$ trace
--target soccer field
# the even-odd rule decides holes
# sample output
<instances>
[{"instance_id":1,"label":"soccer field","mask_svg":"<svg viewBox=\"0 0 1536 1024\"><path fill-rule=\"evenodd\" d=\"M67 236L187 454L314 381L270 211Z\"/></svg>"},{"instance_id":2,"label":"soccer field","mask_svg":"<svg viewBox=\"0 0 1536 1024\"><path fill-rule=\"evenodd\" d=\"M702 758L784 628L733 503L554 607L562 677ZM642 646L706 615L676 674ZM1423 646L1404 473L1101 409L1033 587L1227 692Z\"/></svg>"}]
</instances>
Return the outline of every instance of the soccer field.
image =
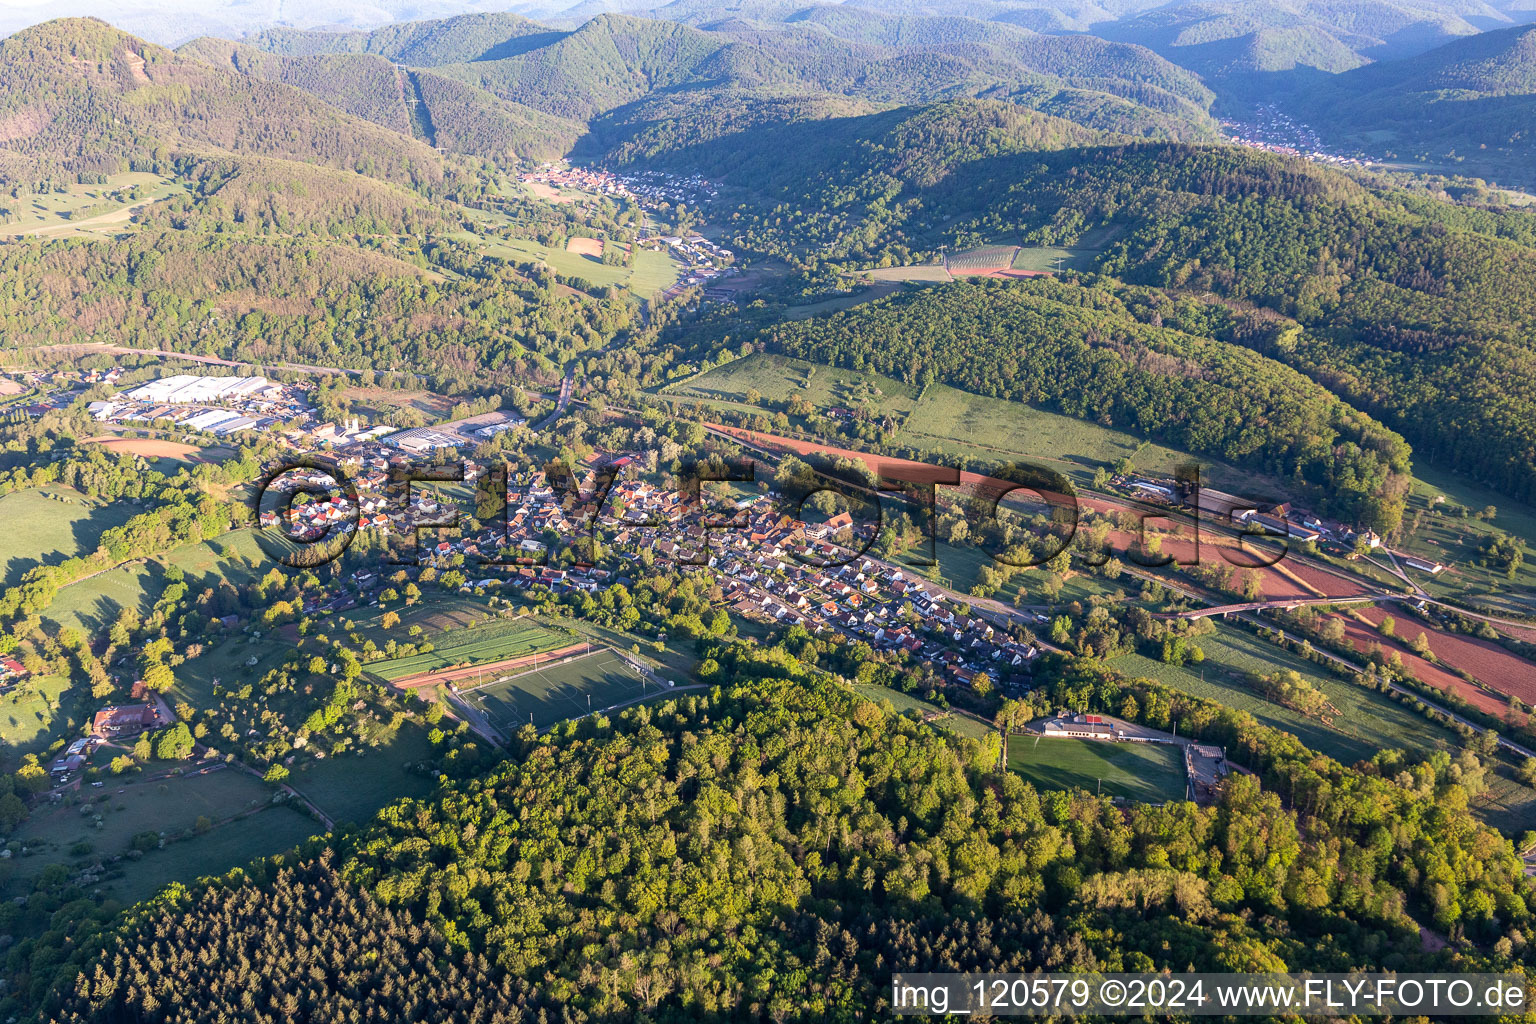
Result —
<instances>
[{"instance_id":1,"label":"soccer field","mask_svg":"<svg viewBox=\"0 0 1536 1024\"><path fill-rule=\"evenodd\" d=\"M609 649L569 661L525 672L496 681L463 695L465 700L484 714L498 730L508 734L529 723L542 730L560 721L609 708L616 704L655 690L655 684L646 682L637 670Z\"/></svg>"},{"instance_id":2,"label":"soccer field","mask_svg":"<svg viewBox=\"0 0 1536 1024\"><path fill-rule=\"evenodd\" d=\"M1060 738L1038 738L1032 735L1016 735L1009 738L1007 765L1040 790L1055 790L1078 788L1097 793L1102 779L1102 794L1146 802L1160 802L1183 799L1186 793L1186 781L1181 748L1174 745Z\"/></svg>"},{"instance_id":3,"label":"soccer field","mask_svg":"<svg viewBox=\"0 0 1536 1024\"><path fill-rule=\"evenodd\" d=\"M369 665L370 673L391 682L421 673L461 665L500 661L558 647L571 642L569 637L554 633L530 622L518 621L511 623L498 621L476 628L455 630L432 638L434 647L432 651Z\"/></svg>"}]
</instances>

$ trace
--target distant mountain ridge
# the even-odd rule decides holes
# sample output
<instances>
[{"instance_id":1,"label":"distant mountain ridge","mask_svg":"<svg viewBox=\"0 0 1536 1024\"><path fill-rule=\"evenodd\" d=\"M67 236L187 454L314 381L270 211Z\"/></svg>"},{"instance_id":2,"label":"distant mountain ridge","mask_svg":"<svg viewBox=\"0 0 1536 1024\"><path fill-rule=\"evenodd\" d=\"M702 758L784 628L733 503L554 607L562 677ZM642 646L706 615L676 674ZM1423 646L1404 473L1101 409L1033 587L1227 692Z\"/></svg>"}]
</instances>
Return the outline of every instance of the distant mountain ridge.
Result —
<instances>
[{"instance_id":1,"label":"distant mountain ridge","mask_svg":"<svg viewBox=\"0 0 1536 1024\"><path fill-rule=\"evenodd\" d=\"M1407 60L1377 63L1320 81L1293 100L1292 107L1315 125L1324 138L1338 144L1393 151L1405 158L1422 157L1439 165L1470 157L1481 171L1502 170L1525 187L1536 187L1536 37L1536 24L1478 34Z\"/></svg>"},{"instance_id":2,"label":"distant mountain ridge","mask_svg":"<svg viewBox=\"0 0 1536 1024\"><path fill-rule=\"evenodd\" d=\"M726 17L698 27L686 19L660 20L613 14L595 17L570 32L556 32L507 15L470 15L441 22L358 33L271 31L250 38L250 44L290 58L332 54L374 54L463 84L507 102L571 122L588 122L679 91L706 90L721 98L728 92L837 97L883 104L929 102L965 96L1005 98L1104 130L1149 137L1192 138L1215 136L1208 110L1212 96L1196 77L1144 49L1085 37L1044 37L1013 26L956 18L933 24L850 8L847 12L824 6L802 7L778 22Z\"/></svg>"},{"instance_id":3,"label":"distant mountain ridge","mask_svg":"<svg viewBox=\"0 0 1536 1024\"><path fill-rule=\"evenodd\" d=\"M106 174L168 162L178 153L283 158L350 170L366 166L374 178L406 184L422 184L442 179L441 156L413 139L351 115L300 90L249 78L152 45L94 19L75 19L30 28L0 42L0 178L11 180L59 175Z\"/></svg>"},{"instance_id":4,"label":"distant mountain ridge","mask_svg":"<svg viewBox=\"0 0 1536 1024\"><path fill-rule=\"evenodd\" d=\"M423 70L404 68L373 52L343 48L333 52L286 55L266 52L244 44L202 37L178 49L179 53L256 78L300 88L347 112L444 150L479 156L548 160L564 155L582 132L581 126L493 96L470 85Z\"/></svg>"}]
</instances>

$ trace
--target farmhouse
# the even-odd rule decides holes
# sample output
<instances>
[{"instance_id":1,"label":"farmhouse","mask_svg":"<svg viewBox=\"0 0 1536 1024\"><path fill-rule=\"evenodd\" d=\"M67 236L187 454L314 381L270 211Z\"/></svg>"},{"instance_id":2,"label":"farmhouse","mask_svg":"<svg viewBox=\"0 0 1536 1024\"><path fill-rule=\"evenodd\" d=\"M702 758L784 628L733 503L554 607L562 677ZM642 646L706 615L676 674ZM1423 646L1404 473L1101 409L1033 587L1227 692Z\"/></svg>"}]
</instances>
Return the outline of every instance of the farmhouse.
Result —
<instances>
[{"instance_id":1,"label":"farmhouse","mask_svg":"<svg viewBox=\"0 0 1536 1024\"><path fill-rule=\"evenodd\" d=\"M135 735L158 724L159 716L157 709L151 703L141 705L109 706L98 711L94 716L92 730L95 735L103 738L110 739Z\"/></svg>"}]
</instances>

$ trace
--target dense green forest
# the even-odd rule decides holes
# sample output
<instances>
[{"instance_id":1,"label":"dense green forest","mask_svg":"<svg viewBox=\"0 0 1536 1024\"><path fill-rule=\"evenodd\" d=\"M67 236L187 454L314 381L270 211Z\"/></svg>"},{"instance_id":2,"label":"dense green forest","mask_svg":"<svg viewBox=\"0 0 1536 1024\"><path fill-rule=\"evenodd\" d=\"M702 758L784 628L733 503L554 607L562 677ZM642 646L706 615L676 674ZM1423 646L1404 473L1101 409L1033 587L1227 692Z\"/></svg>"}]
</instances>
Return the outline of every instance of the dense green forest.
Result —
<instances>
[{"instance_id":1,"label":"dense green forest","mask_svg":"<svg viewBox=\"0 0 1536 1024\"><path fill-rule=\"evenodd\" d=\"M432 76L456 79L516 110L533 109L566 121L585 122L605 116L635 132L662 126L669 105L681 101L697 108L695 116L712 118L711 103L769 102L789 98L805 103L855 99L881 104L926 102L963 96L997 96L1102 130L1155 138L1210 138L1214 133L1208 110L1212 95L1189 73L1140 48L1088 38L1069 39L1038 36L1006 26L965 23L948 31L920 30L921 20L895 19L876 28L880 15L861 11L862 27L815 9L808 18L771 22L713 20L703 26L614 15L599 16L569 32L539 31L533 23L502 15L470 15L412 26L342 34L275 30L252 37L252 44L289 58L322 54L378 54L406 67L429 68ZM643 102L656 101L663 113L647 117Z\"/></svg>"},{"instance_id":2,"label":"dense green forest","mask_svg":"<svg viewBox=\"0 0 1536 1024\"><path fill-rule=\"evenodd\" d=\"M0 41L0 115L8 124L6 145L0 152L0 181L8 186L36 183L61 175L70 180L91 180L80 175L110 175L125 170L162 170L178 149L207 150L289 158L366 171L372 178L425 185L442 179L442 160L428 146L348 115L300 91L259 82L153 46L90 18L51 22Z\"/></svg>"},{"instance_id":3,"label":"dense green forest","mask_svg":"<svg viewBox=\"0 0 1536 1024\"><path fill-rule=\"evenodd\" d=\"M504 159L554 159L569 151L582 127L517 103L501 100L480 89L429 71L400 67L372 52L319 53L291 56L264 52L250 46L205 37L180 47L177 53L256 78L294 86L352 114L449 152Z\"/></svg>"},{"instance_id":4,"label":"dense green forest","mask_svg":"<svg viewBox=\"0 0 1536 1024\"><path fill-rule=\"evenodd\" d=\"M47 1020L193 1019L176 1006L256 1020L283 1019L305 1006L312 1020L349 1019L368 1008L389 1017L515 1020L574 1010L597 1017L794 1020L865 1019L880 1007L891 970L1168 969L1244 970L1508 965L1524 949L1508 937L1527 925L1531 890L1508 840L1472 822L1465 809L1476 766L1446 757L1415 766L1388 758L1357 772L1316 756L1245 716L1143 683L1128 685L1092 663L1064 664L1048 684L1051 703L1140 704L1149 722L1175 715L1189 732L1224 744L1261 774L1234 782L1217 805L1119 808L1085 793L1041 793L995 766L996 751L890 714L779 651L725 645L709 652L726 682L709 692L520 738L512 761L425 802L403 802L335 845L238 872L210 887L175 888L99 935L94 917L11 950L8 963L46 999ZM1498 952L1465 958L1422 951L1414 918L1496 945ZM1294 794L1288 807L1270 787Z\"/></svg>"},{"instance_id":5,"label":"dense green forest","mask_svg":"<svg viewBox=\"0 0 1536 1024\"><path fill-rule=\"evenodd\" d=\"M957 284L868 303L852 311L771 327L763 333L767 347L793 356L878 372L918 385L937 380L976 393L1032 404L1160 440L1180 448L1296 482L1316 494L1319 508L1387 532L1400 520L1409 452L1401 437L1342 402L1314 382L1241 344L1282 331L1277 324L1234 316L1224 307L1191 302L1175 304L1151 293L1043 280Z\"/></svg>"},{"instance_id":6,"label":"dense green forest","mask_svg":"<svg viewBox=\"0 0 1536 1024\"><path fill-rule=\"evenodd\" d=\"M1495 173L1518 184L1529 184L1530 167L1536 155L1531 142L1536 130L1536 31L1527 25L1470 35L1412 59L1379 62L1308 83L1288 104L1315 124L1326 139L1346 144L1370 144L1407 159L1424 160L1439 167L1468 164L1481 174Z\"/></svg>"}]
</instances>

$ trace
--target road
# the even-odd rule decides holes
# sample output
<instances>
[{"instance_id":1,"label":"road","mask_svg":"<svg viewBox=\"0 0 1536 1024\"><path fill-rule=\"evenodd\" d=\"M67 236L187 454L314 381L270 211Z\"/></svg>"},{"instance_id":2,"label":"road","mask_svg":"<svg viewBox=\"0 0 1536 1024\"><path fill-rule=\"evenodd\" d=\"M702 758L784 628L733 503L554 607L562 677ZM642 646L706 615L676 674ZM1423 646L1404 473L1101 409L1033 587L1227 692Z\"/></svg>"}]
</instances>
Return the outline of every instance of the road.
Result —
<instances>
[{"instance_id":1,"label":"road","mask_svg":"<svg viewBox=\"0 0 1536 1024\"><path fill-rule=\"evenodd\" d=\"M1403 595L1392 593L1348 597L1291 598L1208 607L1171 614L1167 617L1194 619L1234 613L1275 609L1291 610L1299 607L1378 603L1388 601L1407 600Z\"/></svg>"},{"instance_id":2,"label":"road","mask_svg":"<svg viewBox=\"0 0 1536 1024\"><path fill-rule=\"evenodd\" d=\"M574 390L574 371L569 371L562 382L555 410L549 415L531 428L534 433L539 433L547 429L563 415L570 405Z\"/></svg>"}]
</instances>

